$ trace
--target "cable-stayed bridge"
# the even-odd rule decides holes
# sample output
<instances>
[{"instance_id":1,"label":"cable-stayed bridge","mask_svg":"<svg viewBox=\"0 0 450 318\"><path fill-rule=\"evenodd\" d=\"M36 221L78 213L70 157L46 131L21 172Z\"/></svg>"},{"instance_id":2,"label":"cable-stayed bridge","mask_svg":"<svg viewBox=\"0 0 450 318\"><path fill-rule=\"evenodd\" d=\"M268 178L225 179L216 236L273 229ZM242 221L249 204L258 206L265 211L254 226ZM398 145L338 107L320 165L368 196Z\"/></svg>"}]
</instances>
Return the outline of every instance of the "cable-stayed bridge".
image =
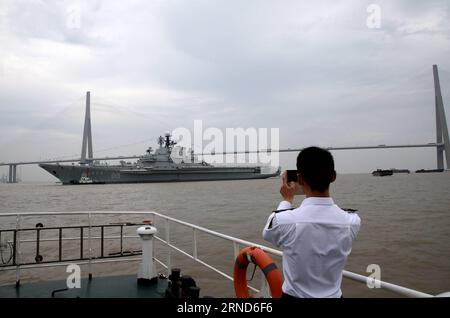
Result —
<instances>
[{"instance_id":1,"label":"cable-stayed bridge","mask_svg":"<svg viewBox=\"0 0 450 318\"><path fill-rule=\"evenodd\" d=\"M430 143L381 145L353 146L323 147L331 151L348 150L383 149L406 148L436 148L436 168L440 170L445 169L444 164L444 152L445 154L445 163L446 169L450 169L450 140L441 90L437 65L432 65L433 72L435 99L436 137L436 142ZM31 165L47 163L70 163L91 164L95 161L122 160L123 159L137 159L141 157L136 155L126 156L119 156L93 157L93 151L91 127L90 102L90 92L86 93L86 109L83 135L81 156L79 158L30 161L4 162L0 162L0 166L9 166L8 183L17 183L17 166L26 165ZM287 148L283 149L263 149L251 151L250 150L244 151L222 152L206 153L196 154L201 156L210 155L222 155L241 154L260 153L277 152L281 153L292 152L299 152L303 148Z\"/></svg>"}]
</instances>

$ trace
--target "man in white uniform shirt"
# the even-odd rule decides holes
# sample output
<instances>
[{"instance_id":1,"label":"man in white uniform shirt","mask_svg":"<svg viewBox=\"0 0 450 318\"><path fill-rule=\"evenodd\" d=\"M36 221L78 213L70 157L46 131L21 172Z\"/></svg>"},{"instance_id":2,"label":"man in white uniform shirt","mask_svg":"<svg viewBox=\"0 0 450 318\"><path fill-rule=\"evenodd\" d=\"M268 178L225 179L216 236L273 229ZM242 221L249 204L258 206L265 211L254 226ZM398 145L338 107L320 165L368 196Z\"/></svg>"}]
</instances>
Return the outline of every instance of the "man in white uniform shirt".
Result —
<instances>
[{"instance_id":1,"label":"man in white uniform shirt","mask_svg":"<svg viewBox=\"0 0 450 318\"><path fill-rule=\"evenodd\" d=\"M283 174L283 182L280 190L283 200L278 207L269 217L263 232L264 239L270 242L283 250L283 269L284 281L282 287L284 298L303 298L324 297L337 298L342 297L341 287L342 275L347 258L351 252L352 244L360 228L360 217L355 213L349 213L339 208L330 196L329 185L336 180L333 157L329 151L316 147L310 147L302 150L298 156L297 161L298 186L293 182L288 183L286 173ZM294 208L292 204L299 185L306 197L298 208Z\"/></svg>"}]
</instances>

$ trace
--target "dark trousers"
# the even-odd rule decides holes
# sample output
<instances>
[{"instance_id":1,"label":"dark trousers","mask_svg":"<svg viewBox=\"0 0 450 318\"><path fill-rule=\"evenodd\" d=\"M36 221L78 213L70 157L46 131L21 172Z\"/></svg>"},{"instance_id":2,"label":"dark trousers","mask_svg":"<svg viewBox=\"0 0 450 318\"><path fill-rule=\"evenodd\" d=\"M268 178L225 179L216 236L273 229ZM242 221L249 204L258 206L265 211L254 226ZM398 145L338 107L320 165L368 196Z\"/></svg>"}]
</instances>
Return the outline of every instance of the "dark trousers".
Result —
<instances>
[{"instance_id":1,"label":"dark trousers","mask_svg":"<svg viewBox=\"0 0 450 318\"><path fill-rule=\"evenodd\" d=\"M280 298L285 299L301 299L290 295L283 292L282 293L282 297ZM340 298L343 298L343 296L342 294Z\"/></svg>"}]
</instances>

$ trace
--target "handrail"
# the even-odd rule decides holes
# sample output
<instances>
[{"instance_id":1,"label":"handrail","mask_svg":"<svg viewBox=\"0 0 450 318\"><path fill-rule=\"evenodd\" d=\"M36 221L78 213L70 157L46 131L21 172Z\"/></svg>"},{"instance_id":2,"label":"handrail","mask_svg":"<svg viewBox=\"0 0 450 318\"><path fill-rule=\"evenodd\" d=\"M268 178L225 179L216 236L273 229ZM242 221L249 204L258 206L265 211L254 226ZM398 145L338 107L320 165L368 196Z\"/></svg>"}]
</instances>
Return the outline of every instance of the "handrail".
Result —
<instances>
[{"instance_id":1,"label":"handrail","mask_svg":"<svg viewBox=\"0 0 450 318\"><path fill-rule=\"evenodd\" d=\"M166 232L166 241L158 237L158 240L170 247L202 264L207 267L217 272L228 279L232 279L231 277L197 258L197 244L196 239L198 231L208 234L233 242L235 253L238 245L249 246L256 246L273 255L279 256L283 255L282 251L241 239L224 234L193 224L153 211L70 211L66 212L27 212L5 213L0 213L0 217L14 217L54 215L102 215L113 214L146 215L150 214L166 220L166 230L169 229L169 221L194 229L194 256L178 248L171 244L169 232ZM380 288L408 297L434 297L433 295L376 279L348 271L344 270L342 276L361 283L369 283L380 286ZM166 267L170 270L170 256Z\"/></svg>"}]
</instances>

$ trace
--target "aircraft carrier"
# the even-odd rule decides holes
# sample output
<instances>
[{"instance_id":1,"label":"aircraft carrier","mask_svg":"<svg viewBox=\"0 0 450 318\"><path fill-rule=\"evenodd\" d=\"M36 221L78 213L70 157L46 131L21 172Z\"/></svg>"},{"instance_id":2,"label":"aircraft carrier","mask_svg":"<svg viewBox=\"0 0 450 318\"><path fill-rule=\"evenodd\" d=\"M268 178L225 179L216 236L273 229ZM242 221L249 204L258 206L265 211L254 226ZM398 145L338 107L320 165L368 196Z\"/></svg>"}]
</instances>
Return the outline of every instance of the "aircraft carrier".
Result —
<instances>
[{"instance_id":1,"label":"aircraft carrier","mask_svg":"<svg viewBox=\"0 0 450 318\"><path fill-rule=\"evenodd\" d=\"M175 162L171 156L175 143L171 138L170 134L166 133L164 137L160 136L158 140L159 148L154 151L150 147L143 156L134 163L121 161L119 165L112 165L102 164L98 162L90 162L86 164L74 164L70 165L54 164L40 164L39 166L44 169L57 178L65 185L76 184L95 184L128 183L171 182L190 181L238 180L247 179L262 179L280 175L280 167L274 172L264 172L264 167L256 165L254 166L215 166L203 161L197 161L192 151L189 157L182 158L179 162Z\"/></svg>"}]
</instances>

